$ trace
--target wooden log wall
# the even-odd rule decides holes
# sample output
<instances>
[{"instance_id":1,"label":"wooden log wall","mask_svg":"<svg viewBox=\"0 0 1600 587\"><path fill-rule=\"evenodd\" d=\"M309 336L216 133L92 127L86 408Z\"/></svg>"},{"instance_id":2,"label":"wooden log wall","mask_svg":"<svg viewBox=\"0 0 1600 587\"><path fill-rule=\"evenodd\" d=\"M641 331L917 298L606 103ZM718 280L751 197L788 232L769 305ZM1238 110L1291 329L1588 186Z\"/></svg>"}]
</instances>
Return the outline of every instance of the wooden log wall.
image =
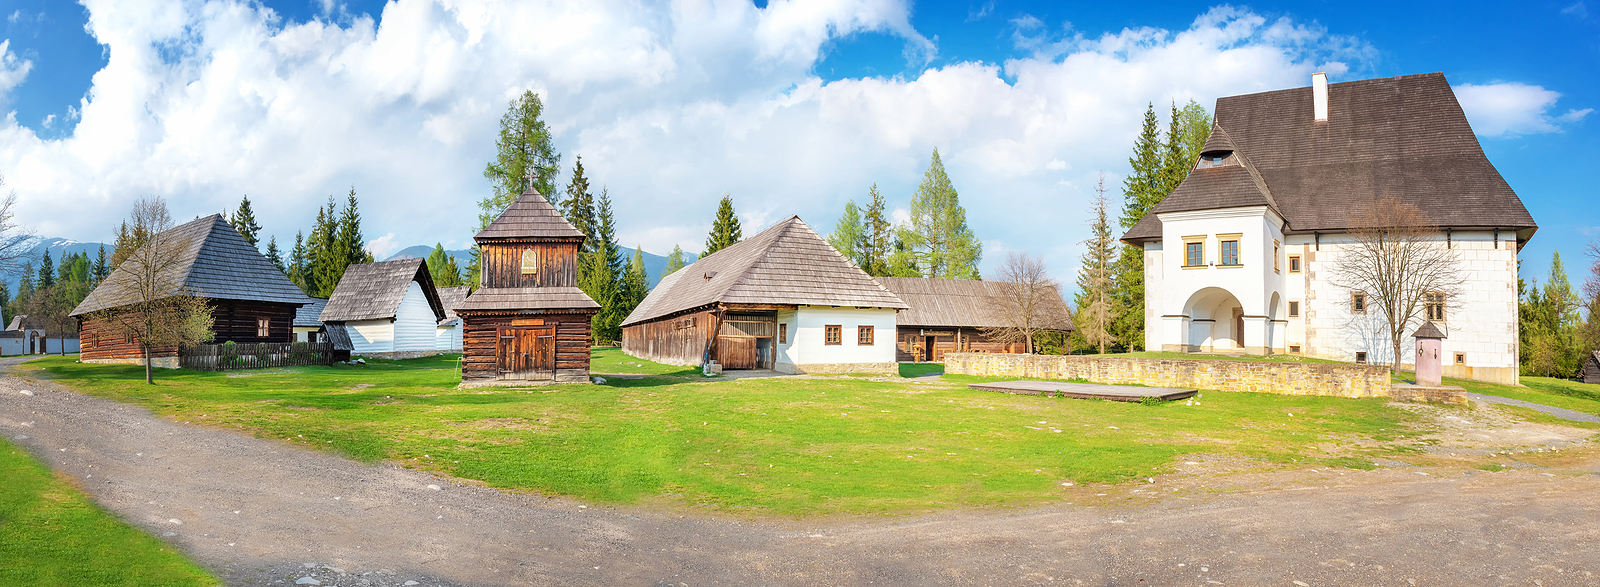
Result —
<instances>
[{"instance_id":1,"label":"wooden log wall","mask_svg":"<svg viewBox=\"0 0 1600 587\"><path fill-rule=\"evenodd\" d=\"M259 343L286 343L292 341L292 322L295 311L294 306L274 303L217 300L212 303L214 342ZM126 336L116 325L108 320L79 319L78 331L81 358L88 360L117 359L143 359L143 350L138 342ZM177 347L162 347L152 350L152 357L177 357ZM256 319L269 318L269 336L259 338Z\"/></svg>"},{"instance_id":2,"label":"wooden log wall","mask_svg":"<svg viewBox=\"0 0 1600 587\"><path fill-rule=\"evenodd\" d=\"M630 356L672 365L700 365L717 318L710 310L694 313L630 326L623 328L622 350Z\"/></svg>"},{"instance_id":3,"label":"wooden log wall","mask_svg":"<svg viewBox=\"0 0 1600 587\"><path fill-rule=\"evenodd\" d=\"M912 326L899 326L896 332L896 360L906 362L922 362L925 356L917 353L917 346L925 346L927 337L932 336L935 341L931 362L942 362L944 354L954 352L1025 353L1026 346L1018 344L1005 344L993 341L983 333L981 329L971 328ZM959 333L960 347L957 346L957 337Z\"/></svg>"},{"instance_id":4,"label":"wooden log wall","mask_svg":"<svg viewBox=\"0 0 1600 587\"><path fill-rule=\"evenodd\" d=\"M552 287L576 287L576 269L579 244L571 242L554 242L550 243L523 243L485 244L481 246L482 259L481 286L487 288ZM537 256L538 268L536 272L527 274L522 273L522 257L525 250L533 250Z\"/></svg>"},{"instance_id":5,"label":"wooden log wall","mask_svg":"<svg viewBox=\"0 0 1600 587\"><path fill-rule=\"evenodd\" d=\"M462 315L463 341L462 376L464 380L499 379L497 360L500 328L554 328L556 336L556 370L561 371L581 371L587 374L590 364L590 324L593 313L576 313L572 314L546 314L534 316L484 316Z\"/></svg>"}]
</instances>

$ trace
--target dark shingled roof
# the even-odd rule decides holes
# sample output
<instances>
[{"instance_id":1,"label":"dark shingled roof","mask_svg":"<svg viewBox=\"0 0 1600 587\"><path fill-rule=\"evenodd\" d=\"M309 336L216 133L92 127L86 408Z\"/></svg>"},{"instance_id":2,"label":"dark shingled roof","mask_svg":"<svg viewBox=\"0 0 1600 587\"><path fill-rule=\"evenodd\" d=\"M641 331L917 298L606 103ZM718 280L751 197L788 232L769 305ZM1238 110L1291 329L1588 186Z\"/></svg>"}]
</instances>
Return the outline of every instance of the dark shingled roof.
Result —
<instances>
[{"instance_id":1,"label":"dark shingled roof","mask_svg":"<svg viewBox=\"0 0 1600 587\"><path fill-rule=\"evenodd\" d=\"M462 304L467 299L470 289L467 285L458 287L438 288L438 293L444 313L444 317L441 321L441 324L459 319L454 309Z\"/></svg>"},{"instance_id":2,"label":"dark shingled roof","mask_svg":"<svg viewBox=\"0 0 1600 587\"><path fill-rule=\"evenodd\" d=\"M795 215L756 235L723 249L663 278L647 297L623 322L624 326L660 318L677 312L715 303L849 306L903 309L909 307L847 259Z\"/></svg>"},{"instance_id":3,"label":"dark shingled roof","mask_svg":"<svg viewBox=\"0 0 1600 587\"><path fill-rule=\"evenodd\" d=\"M322 326L322 322L319 318L327 303L327 298L319 298L311 297L308 304L297 309L295 317L291 326L298 327L315 327Z\"/></svg>"},{"instance_id":4,"label":"dark shingled roof","mask_svg":"<svg viewBox=\"0 0 1600 587\"><path fill-rule=\"evenodd\" d=\"M910 306L898 312L897 324L901 326L928 326L981 328L986 327L996 328L1008 326L1004 319L994 315L990 308L990 298L1003 294L999 289L1003 282L948 279L877 277L878 282ZM1062 317L1069 314L1064 301L1057 296L1055 301L1059 305L1055 309ZM1065 329L1073 330L1069 323Z\"/></svg>"},{"instance_id":5,"label":"dark shingled roof","mask_svg":"<svg viewBox=\"0 0 1600 587\"><path fill-rule=\"evenodd\" d=\"M336 322L331 324L326 324L326 332L329 342L333 343L333 348L337 350L349 351L353 351L353 343L344 325Z\"/></svg>"},{"instance_id":6,"label":"dark shingled roof","mask_svg":"<svg viewBox=\"0 0 1600 587\"><path fill-rule=\"evenodd\" d=\"M180 259L174 270L179 272L178 287L168 295L182 294L217 299L282 303L299 305L309 303L304 293L217 213L174 227L161 234L180 244ZM119 267L72 312L72 316L133 303L138 300L125 284L132 260Z\"/></svg>"},{"instance_id":7,"label":"dark shingled roof","mask_svg":"<svg viewBox=\"0 0 1600 587\"><path fill-rule=\"evenodd\" d=\"M412 258L348 266L319 317L323 323L394 318L411 282L417 280L437 320L443 319L444 313L438 294L434 287L424 259Z\"/></svg>"},{"instance_id":8,"label":"dark shingled roof","mask_svg":"<svg viewBox=\"0 0 1600 587\"><path fill-rule=\"evenodd\" d=\"M1215 173L1216 168L1194 169L1180 186L1122 237L1124 241L1137 242L1162 239L1160 213L1261 205L1255 198L1264 196L1287 221L1289 232L1342 231L1351 228L1352 212L1366 208L1382 196L1414 203L1440 227L1525 230L1529 234L1538 227L1525 207L1484 154L1450 86L1441 72L1330 84L1328 88L1328 121L1314 122L1312 88L1308 87L1221 98L1216 102L1214 132L1205 149L1218 151L1232 146L1244 159L1242 167L1259 180L1260 195L1250 194L1236 173Z\"/></svg>"},{"instance_id":9,"label":"dark shingled roof","mask_svg":"<svg viewBox=\"0 0 1600 587\"><path fill-rule=\"evenodd\" d=\"M587 310L597 310L601 307L580 289L576 287L528 287L526 288L483 288L474 292L454 308L457 312L472 311L560 310L564 309Z\"/></svg>"},{"instance_id":10,"label":"dark shingled roof","mask_svg":"<svg viewBox=\"0 0 1600 587\"><path fill-rule=\"evenodd\" d=\"M1412 335L1413 338L1430 338L1443 339L1447 337L1437 326L1433 321L1425 321Z\"/></svg>"},{"instance_id":11,"label":"dark shingled roof","mask_svg":"<svg viewBox=\"0 0 1600 587\"><path fill-rule=\"evenodd\" d=\"M570 224L543 196L530 187L488 226L475 236L475 240L550 238L571 239L581 239L585 236Z\"/></svg>"}]
</instances>

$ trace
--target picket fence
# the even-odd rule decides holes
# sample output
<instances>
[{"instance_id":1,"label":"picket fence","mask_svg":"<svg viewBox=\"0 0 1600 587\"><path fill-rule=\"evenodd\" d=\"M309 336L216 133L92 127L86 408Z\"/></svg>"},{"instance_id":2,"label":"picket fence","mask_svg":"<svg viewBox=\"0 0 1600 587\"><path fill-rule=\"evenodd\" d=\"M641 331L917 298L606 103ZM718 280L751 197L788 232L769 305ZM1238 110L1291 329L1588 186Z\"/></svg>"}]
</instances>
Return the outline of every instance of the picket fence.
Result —
<instances>
[{"instance_id":1,"label":"picket fence","mask_svg":"<svg viewBox=\"0 0 1600 587\"><path fill-rule=\"evenodd\" d=\"M203 371L218 371L312 365L328 365L334 363L334 347L332 343L295 342L291 343L214 344L187 347L179 352L180 367Z\"/></svg>"}]
</instances>

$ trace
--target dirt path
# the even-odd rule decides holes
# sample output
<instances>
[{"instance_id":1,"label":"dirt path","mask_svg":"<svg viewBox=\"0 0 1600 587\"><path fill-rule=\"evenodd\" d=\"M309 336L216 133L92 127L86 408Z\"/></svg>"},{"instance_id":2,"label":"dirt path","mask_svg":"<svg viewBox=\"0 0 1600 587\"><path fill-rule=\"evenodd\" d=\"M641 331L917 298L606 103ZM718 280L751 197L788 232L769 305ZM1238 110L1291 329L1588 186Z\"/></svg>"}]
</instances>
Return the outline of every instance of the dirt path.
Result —
<instances>
[{"instance_id":1,"label":"dirt path","mask_svg":"<svg viewBox=\"0 0 1600 587\"><path fill-rule=\"evenodd\" d=\"M865 518L825 522L757 522L705 519L517 495L457 484L389 465L370 466L262 439L155 418L144 410L7 377L0 379L0 433L19 442L77 481L108 509L170 541L235 585L292 585L307 578L326 585L728 585L1164 585L1600 585L1600 451L1568 428L1537 449L1544 465L1493 473L1453 467L1214 474L1236 464L1198 460L1153 483L1110 488L1072 487L1065 504L1032 509L944 513L912 518Z\"/></svg>"}]
</instances>

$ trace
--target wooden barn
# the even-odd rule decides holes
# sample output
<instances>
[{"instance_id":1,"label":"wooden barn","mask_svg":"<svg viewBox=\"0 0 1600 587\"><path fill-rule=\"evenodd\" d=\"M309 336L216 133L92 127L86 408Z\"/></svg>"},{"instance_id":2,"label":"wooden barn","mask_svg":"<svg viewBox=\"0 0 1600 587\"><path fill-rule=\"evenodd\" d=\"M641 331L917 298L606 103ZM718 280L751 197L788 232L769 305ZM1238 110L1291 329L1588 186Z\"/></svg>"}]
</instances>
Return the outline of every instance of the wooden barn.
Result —
<instances>
[{"instance_id":1,"label":"wooden barn","mask_svg":"<svg viewBox=\"0 0 1600 587\"><path fill-rule=\"evenodd\" d=\"M480 248L480 287L452 309L462 319L463 385L516 384L539 382L588 382L590 360L590 325L600 306L576 286L576 267L584 235L565 220L541 194L530 188L474 239Z\"/></svg>"},{"instance_id":2,"label":"wooden barn","mask_svg":"<svg viewBox=\"0 0 1600 587\"><path fill-rule=\"evenodd\" d=\"M214 342L261 343L287 343L292 341L292 326L297 308L312 303L310 299L221 216L216 214L174 227L163 233L174 242L184 243L176 269L183 278L171 295L190 295L209 299L212 310ZM117 273L130 270L129 261L119 267L70 313L78 322L82 362L143 364L142 350L138 343L104 320L91 319L88 314L133 303L132 293L124 290L127 279ZM153 366L176 368L178 348L151 349Z\"/></svg>"},{"instance_id":3,"label":"wooden barn","mask_svg":"<svg viewBox=\"0 0 1600 587\"><path fill-rule=\"evenodd\" d=\"M996 289L1006 285L998 282L945 279L879 277L878 282L910 306L898 313L895 345L897 360L905 362L942 362L945 352L1025 353L1027 347L1021 343L1006 344L991 340L983 329L1004 327L1007 323L992 310L993 299L1002 293ZM1067 316L1066 306L1057 295L1052 297L1061 306L1050 309L1058 315ZM1064 324L1064 330L1072 330L1071 324Z\"/></svg>"},{"instance_id":4,"label":"wooden barn","mask_svg":"<svg viewBox=\"0 0 1600 587\"><path fill-rule=\"evenodd\" d=\"M1580 378L1583 382L1593 384L1600 384L1600 351L1594 351L1586 358L1580 371Z\"/></svg>"},{"instance_id":5,"label":"wooden barn","mask_svg":"<svg viewBox=\"0 0 1600 587\"><path fill-rule=\"evenodd\" d=\"M327 325L342 325L352 344L352 352L357 355L389 359L412 358L436 354L436 327L446 315L423 258L411 258L390 261L349 265L320 314L320 320Z\"/></svg>"},{"instance_id":6,"label":"wooden barn","mask_svg":"<svg viewBox=\"0 0 1600 587\"><path fill-rule=\"evenodd\" d=\"M801 220L793 216L756 235L706 257L664 278L623 323L623 351L632 356L673 365L701 365L710 358L725 369L770 369L787 373L855 372L898 373L892 341L884 337L895 332L895 312L908 306L854 265Z\"/></svg>"},{"instance_id":7,"label":"wooden barn","mask_svg":"<svg viewBox=\"0 0 1600 587\"><path fill-rule=\"evenodd\" d=\"M462 351L462 333L460 317L452 309L462 304L468 297L470 288L466 286L459 287L439 288L438 292L443 308L445 316L436 325L435 346L438 351L452 353Z\"/></svg>"}]
</instances>

